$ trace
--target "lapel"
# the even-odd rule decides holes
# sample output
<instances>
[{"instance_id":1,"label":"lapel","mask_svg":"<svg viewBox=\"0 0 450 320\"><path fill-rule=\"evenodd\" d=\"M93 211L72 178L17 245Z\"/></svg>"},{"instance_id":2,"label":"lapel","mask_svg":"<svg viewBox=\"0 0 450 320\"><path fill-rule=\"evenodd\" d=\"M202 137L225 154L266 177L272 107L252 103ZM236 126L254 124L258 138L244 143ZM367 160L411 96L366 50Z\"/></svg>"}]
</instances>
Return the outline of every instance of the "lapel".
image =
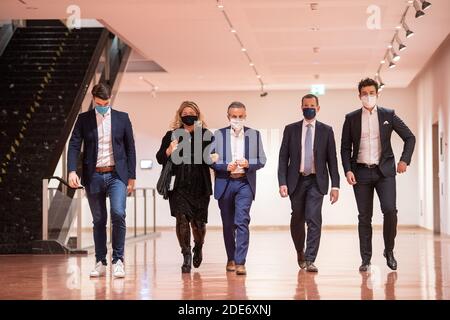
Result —
<instances>
[{"instance_id":1,"label":"lapel","mask_svg":"<svg viewBox=\"0 0 450 320\"><path fill-rule=\"evenodd\" d=\"M322 130L321 132L322 127L320 122L316 120L315 128L315 132L313 144L313 149L314 159L317 159L317 156L318 144L321 140L322 137L321 136Z\"/></svg>"},{"instance_id":2,"label":"lapel","mask_svg":"<svg viewBox=\"0 0 450 320\"><path fill-rule=\"evenodd\" d=\"M356 116L354 124L354 136L357 137L357 148L354 149L359 150L360 142L361 138L362 118L362 108L360 108L358 112L357 111Z\"/></svg>"},{"instance_id":3,"label":"lapel","mask_svg":"<svg viewBox=\"0 0 450 320\"><path fill-rule=\"evenodd\" d=\"M380 138L381 148L383 151L383 145L384 141L383 136L384 138L384 123L385 119L383 109L378 106L377 107L377 113L379 125L379 134Z\"/></svg>"},{"instance_id":4,"label":"lapel","mask_svg":"<svg viewBox=\"0 0 450 320\"><path fill-rule=\"evenodd\" d=\"M92 130L94 137L94 141L96 148L96 158L98 154L98 131L97 126L96 113L95 109L93 109L89 117L90 123L89 122L90 128L90 130Z\"/></svg>"},{"instance_id":5,"label":"lapel","mask_svg":"<svg viewBox=\"0 0 450 320\"><path fill-rule=\"evenodd\" d=\"M298 149L298 156L299 162L301 162L302 148L302 139L303 121L305 120L298 121L296 125L297 129L294 135L294 139L299 139L296 141L294 140L294 144L295 146L299 146Z\"/></svg>"},{"instance_id":6,"label":"lapel","mask_svg":"<svg viewBox=\"0 0 450 320\"><path fill-rule=\"evenodd\" d=\"M231 152L232 148L231 143L231 126L224 129L224 138L225 142L223 145L224 150L223 154L225 155L225 161L223 162L227 163L232 161L232 156Z\"/></svg>"},{"instance_id":7,"label":"lapel","mask_svg":"<svg viewBox=\"0 0 450 320\"><path fill-rule=\"evenodd\" d=\"M249 154L249 138L247 134L245 133L247 132L249 128L245 127L244 128L244 150L245 160L246 158L249 162L250 161Z\"/></svg>"}]
</instances>

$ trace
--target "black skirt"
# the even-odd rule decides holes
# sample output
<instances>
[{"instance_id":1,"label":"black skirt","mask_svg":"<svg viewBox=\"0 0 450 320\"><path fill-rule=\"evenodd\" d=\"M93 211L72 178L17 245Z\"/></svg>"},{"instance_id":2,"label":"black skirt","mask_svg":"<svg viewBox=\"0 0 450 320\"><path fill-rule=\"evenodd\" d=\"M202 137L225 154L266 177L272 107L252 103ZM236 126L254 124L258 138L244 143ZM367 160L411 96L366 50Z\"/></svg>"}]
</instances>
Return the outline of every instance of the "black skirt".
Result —
<instances>
[{"instance_id":1,"label":"black skirt","mask_svg":"<svg viewBox=\"0 0 450 320\"><path fill-rule=\"evenodd\" d=\"M172 216L177 216L179 214L184 214L188 219L206 223L208 219L208 210L210 199L211 191L209 182L210 178L209 168L203 165L187 164L176 166L176 177L174 189L169 195L169 203Z\"/></svg>"}]
</instances>

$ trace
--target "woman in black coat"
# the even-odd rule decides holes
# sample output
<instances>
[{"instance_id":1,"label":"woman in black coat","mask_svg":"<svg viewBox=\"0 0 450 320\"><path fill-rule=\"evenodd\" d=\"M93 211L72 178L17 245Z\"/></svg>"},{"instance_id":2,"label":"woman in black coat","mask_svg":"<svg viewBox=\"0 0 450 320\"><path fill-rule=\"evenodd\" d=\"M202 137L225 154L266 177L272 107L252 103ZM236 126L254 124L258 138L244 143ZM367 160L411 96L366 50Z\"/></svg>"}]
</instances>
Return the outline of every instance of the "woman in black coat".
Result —
<instances>
[{"instance_id":1,"label":"woman in black coat","mask_svg":"<svg viewBox=\"0 0 450 320\"><path fill-rule=\"evenodd\" d=\"M199 267L202 261L202 249L205 237L209 203L212 192L209 151L211 144L212 133L206 128L200 110L194 102L184 101L177 111L171 130L166 133L162 140L161 146L156 156L159 164L165 165L170 158L173 162L172 173L175 177L173 188L169 193L170 214L176 218L176 232L183 256L183 264L181 268L183 273L190 273L192 261L195 268ZM190 227L194 238L193 259L191 253L191 234Z\"/></svg>"}]
</instances>

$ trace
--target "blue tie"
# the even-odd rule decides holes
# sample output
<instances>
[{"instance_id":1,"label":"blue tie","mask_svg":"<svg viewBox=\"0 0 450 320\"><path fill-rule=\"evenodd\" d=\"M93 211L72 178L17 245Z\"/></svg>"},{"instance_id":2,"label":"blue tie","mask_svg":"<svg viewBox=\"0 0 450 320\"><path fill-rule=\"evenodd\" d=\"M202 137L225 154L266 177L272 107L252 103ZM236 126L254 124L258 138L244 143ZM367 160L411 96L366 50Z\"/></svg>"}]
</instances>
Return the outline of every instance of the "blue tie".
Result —
<instances>
[{"instance_id":1,"label":"blue tie","mask_svg":"<svg viewBox=\"0 0 450 320\"><path fill-rule=\"evenodd\" d=\"M312 134L312 129L311 131L312 126L311 124L307 124L307 129L305 138L305 142L304 151L305 155L304 162L305 160L304 167L304 174L307 175L312 174L313 157Z\"/></svg>"}]
</instances>

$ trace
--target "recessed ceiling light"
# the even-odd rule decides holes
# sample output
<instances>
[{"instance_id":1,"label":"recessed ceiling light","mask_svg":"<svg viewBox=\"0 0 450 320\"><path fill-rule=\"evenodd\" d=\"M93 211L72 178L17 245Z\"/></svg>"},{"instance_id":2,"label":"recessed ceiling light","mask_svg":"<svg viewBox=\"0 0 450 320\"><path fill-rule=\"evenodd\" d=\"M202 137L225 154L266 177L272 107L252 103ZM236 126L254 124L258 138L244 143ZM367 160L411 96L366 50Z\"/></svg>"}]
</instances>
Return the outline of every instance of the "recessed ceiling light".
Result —
<instances>
[{"instance_id":1,"label":"recessed ceiling light","mask_svg":"<svg viewBox=\"0 0 450 320\"><path fill-rule=\"evenodd\" d=\"M242 53L243 52L246 52L248 50L245 48L241 48Z\"/></svg>"}]
</instances>

